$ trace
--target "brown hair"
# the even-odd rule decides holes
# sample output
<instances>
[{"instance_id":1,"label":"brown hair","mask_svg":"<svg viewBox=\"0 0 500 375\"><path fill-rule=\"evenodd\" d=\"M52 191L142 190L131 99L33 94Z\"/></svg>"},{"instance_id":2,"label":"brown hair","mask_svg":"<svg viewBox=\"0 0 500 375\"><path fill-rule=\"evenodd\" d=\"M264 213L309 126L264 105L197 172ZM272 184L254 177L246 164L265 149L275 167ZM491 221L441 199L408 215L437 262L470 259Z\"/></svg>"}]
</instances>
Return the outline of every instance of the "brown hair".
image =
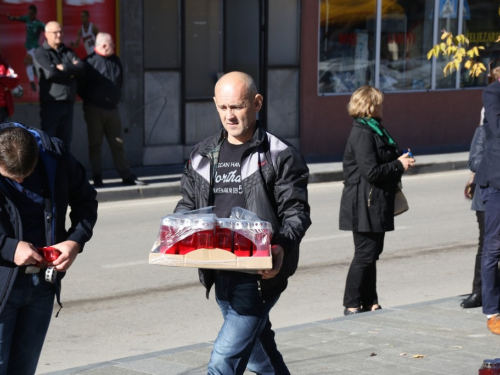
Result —
<instances>
[{"instance_id":1,"label":"brown hair","mask_svg":"<svg viewBox=\"0 0 500 375\"><path fill-rule=\"evenodd\" d=\"M9 127L0 131L0 165L11 177L18 178L26 178L32 173L38 160L38 154L39 152L37 142L34 136L26 129L19 127Z\"/></svg>"},{"instance_id":2,"label":"brown hair","mask_svg":"<svg viewBox=\"0 0 500 375\"><path fill-rule=\"evenodd\" d=\"M352 95L350 101L348 105L348 112L351 117L356 118L361 118L372 117L375 111L376 107L382 104L383 100L383 93L379 90L371 86L366 85L357 89Z\"/></svg>"},{"instance_id":3,"label":"brown hair","mask_svg":"<svg viewBox=\"0 0 500 375\"><path fill-rule=\"evenodd\" d=\"M492 83L500 78L500 66L497 66L490 71L488 75L488 84Z\"/></svg>"}]
</instances>

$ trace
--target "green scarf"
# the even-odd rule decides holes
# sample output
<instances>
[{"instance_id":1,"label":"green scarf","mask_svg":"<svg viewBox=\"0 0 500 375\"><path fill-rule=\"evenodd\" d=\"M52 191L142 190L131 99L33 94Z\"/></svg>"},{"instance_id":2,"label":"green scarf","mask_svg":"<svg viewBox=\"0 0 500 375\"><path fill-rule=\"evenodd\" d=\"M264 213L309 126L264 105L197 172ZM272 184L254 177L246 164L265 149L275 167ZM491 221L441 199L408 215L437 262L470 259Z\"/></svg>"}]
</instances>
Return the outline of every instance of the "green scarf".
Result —
<instances>
[{"instance_id":1,"label":"green scarf","mask_svg":"<svg viewBox=\"0 0 500 375\"><path fill-rule=\"evenodd\" d=\"M397 144L396 143L387 131L376 119L372 118L357 118L356 121L369 127L375 131L378 135L384 139L385 139L388 144L397 148Z\"/></svg>"}]
</instances>

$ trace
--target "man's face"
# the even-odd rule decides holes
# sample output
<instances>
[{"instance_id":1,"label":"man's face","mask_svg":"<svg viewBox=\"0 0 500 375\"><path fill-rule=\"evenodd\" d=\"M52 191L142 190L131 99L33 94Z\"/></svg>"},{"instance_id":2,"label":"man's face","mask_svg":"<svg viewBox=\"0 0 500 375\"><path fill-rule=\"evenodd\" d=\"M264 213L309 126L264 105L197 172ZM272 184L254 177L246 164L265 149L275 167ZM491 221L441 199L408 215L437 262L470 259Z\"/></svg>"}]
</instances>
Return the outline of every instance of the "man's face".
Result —
<instances>
[{"instance_id":1,"label":"man's face","mask_svg":"<svg viewBox=\"0 0 500 375\"><path fill-rule=\"evenodd\" d=\"M50 47L51 47L55 49L62 43L62 36L63 32L61 27L57 24L50 24L45 34L45 36Z\"/></svg>"},{"instance_id":2,"label":"man's face","mask_svg":"<svg viewBox=\"0 0 500 375\"><path fill-rule=\"evenodd\" d=\"M28 16L31 21L35 20L36 19L36 15L34 11L30 9L28 11Z\"/></svg>"},{"instance_id":3,"label":"man's face","mask_svg":"<svg viewBox=\"0 0 500 375\"><path fill-rule=\"evenodd\" d=\"M101 45L99 48L99 52L103 55L105 56L109 56L113 54L115 45L111 39L105 39L105 40Z\"/></svg>"},{"instance_id":4,"label":"man's face","mask_svg":"<svg viewBox=\"0 0 500 375\"><path fill-rule=\"evenodd\" d=\"M86 13L82 12L81 15L81 21L83 25L84 23L84 25L88 24L89 20L89 18Z\"/></svg>"},{"instance_id":5,"label":"man's face","mask_svg":"<svg viewBox=\"0 0 500 375\"><path fill-rule=\"evenodd\" d=\"M256 125L256 114L260 109L262 105L262 96L259 94L254 97L248 97L246 87L239 81L233 80L221 84L216 89L214 100L223 126L228 133L228 141L233 144L241 144L250 140L253 136Z\"/></svg>"}]
</instances>

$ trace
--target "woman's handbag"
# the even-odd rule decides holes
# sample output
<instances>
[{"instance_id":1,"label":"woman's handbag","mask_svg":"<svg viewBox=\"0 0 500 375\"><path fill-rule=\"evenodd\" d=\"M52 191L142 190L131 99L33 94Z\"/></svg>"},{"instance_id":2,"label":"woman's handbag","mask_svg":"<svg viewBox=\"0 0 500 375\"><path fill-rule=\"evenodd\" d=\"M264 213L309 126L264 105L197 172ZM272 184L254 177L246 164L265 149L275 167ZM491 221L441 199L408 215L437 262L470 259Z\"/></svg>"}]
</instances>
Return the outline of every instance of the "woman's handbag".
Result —
<instances>
[{"instance_id":1,"label":"woman's handbag","mask_svg":"<svg viewBox=\"0 0 500 375\"><path fill-rule=\"evenodd\" d=\"M396 192L394 206L394 216L400 215L401 214L405 212L409 209L408 203L405 196L402 191L400 187L398 187Z\"/></svg>"}]
</instances>

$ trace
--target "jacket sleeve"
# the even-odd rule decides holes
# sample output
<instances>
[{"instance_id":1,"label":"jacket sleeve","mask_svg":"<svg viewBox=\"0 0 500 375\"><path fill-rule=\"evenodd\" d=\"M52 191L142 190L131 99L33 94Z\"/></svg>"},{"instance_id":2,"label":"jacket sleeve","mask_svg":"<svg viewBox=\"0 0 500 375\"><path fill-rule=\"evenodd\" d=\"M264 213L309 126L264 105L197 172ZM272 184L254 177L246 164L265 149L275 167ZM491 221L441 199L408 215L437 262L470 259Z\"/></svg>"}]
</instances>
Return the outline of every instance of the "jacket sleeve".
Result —
<instances>
[{"instance_id":1,"label":"jacket sleeve","mask_svg":"<svg viewBox=\"0 0 500 375\"><path fill-rule=\"evenodd\" d=\"M65 162L68 172L69 184L69 203L70 211L69 216L71 224L68 232L68 236L67 240L72 240L78 243L82 246L92 237L93 232L93 228L97 220L97 213L98 203L96 198L97 194L95 190L90 184L86 177L85 169L68 151L65 155Z\"/></svg>"},{"instance_id":2,"label":"jacket sleeve","mask_svg":"<svg viewBox=\"0 0 500 375\"><path fill-rule=\"evenodd\" d=\"M177 204L174 210L175 213L189 211L196 209L195 190L195 183L193 175L194 172L192 168L191 159L186 164L183 173L181 177L180 188L180 193L182 197Z\"/></svg>"},{"instance_id":3,"label":"jacket sleeve","mask_svg":"<svg viewBox=\"0 0 500 375\"><path fill-rule=\"evenodd\" d=\"M11 90L18 86L19 82L19 78L16 74L15 76L7 69L9 74L5 75L0 75L0 88L2 89L6 88L10 90Z\"/></svg>"},{"instance_id":4,"label":"jacket sleeve","mask_svg":"<svg viewBox=\"0 0 500 375\"><path fill-rule=\"evenodd\" d=\"M297 150L292 147L288 147L278 156L277 163L277 178L275 182L274 194L277 205L277 215L281 222L281 226L278 235L273 239L273 244L277 244L282 246L286 255L294 249L298 249L298 245L301 241L311 223L310 214L310 207L308 203L308 193L307 189L309 174L309 170L303 158Z\"/></svg>"},{"instance_id":5,"label":"jacket sleeve","mask_svg":"<svg viewBox=\"0 0 500 375\"><path fill-rule=\"evenodd\" d=\"M85 72L85 67L84 63L76 54L73 50L69 49L66 52L66 58L68 61L63 61L64 71L68 74L76 78L82 77Z\"/></svg>"},{"instance_id":6,"label":"jacket sleeve","mask_svg":"<svg viewBox=\"0 0 500 375\"><path fill-rule=\"evenodd\" d=\"M355 158L359 169L360 175L371 183L385 182L399 179L404 172L404 168L401 162L397 159L387 163L382 163L379 158L376 143L374 139L375 135L367 131L361 131L354 147L355 149Z\"/></svg>"},{"instance_id":7,"label":"jacket sleeve","mask_svg":"<svg viewBox=\"0 0 500 375\"><path fill-rule=\"evenodd\" d=\"M77 75L67 70L67 63L64 63L65 70L60 70L55 67L60 63L56 62L53 62L48 51L42 47L38 47L35 52L35 61L34 61L37 73L38 73L40 77L40 73L44 76L46 80L55 83L63 84L67 84L74 78L72 77ZM79 60L78 60L81 65L83 75L83 63Z\"/></svg>"},{"instance_id":8,"label":"jacket sleeve","mask_svg":"<svg viewBox=\"0 0 500 375\"><path fill-rule=\"evenodd\" d=\"M485 147L486 139L486 135L484 126L479 126L475 131L473 139L471 143L468 162L470 170L473 172L476 172L480 164L483 154Z\"/></svg>"},{"instance_id":9,"label":"jacket sleeve","mask_svg":"<svg viewBox=\"0 0 500 375\"><path fill-rule=\"evenodd\" d=\"M483 92L483 103L485 110L485 117L486 121L489 125L494 137L500 137L500 84L497 80L495 82L486 87L486 88Z\"/></svg>"}]
</instances>

